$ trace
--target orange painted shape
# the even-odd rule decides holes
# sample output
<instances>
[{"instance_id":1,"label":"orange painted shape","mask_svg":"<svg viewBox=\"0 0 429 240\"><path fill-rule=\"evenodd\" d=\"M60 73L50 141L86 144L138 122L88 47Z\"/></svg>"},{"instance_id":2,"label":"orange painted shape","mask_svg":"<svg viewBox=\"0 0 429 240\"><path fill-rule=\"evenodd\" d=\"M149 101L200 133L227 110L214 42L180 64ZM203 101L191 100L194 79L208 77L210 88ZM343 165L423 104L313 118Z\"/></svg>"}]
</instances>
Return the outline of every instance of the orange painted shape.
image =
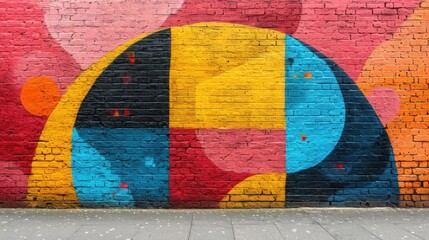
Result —
<instances>
[{"instance_id":1,"label":"orange painted shape","mask_svg":"<svg viewBox=\"0 0 429 240\"><path fill-rule=\"evenodd\" d=\"M427 33L429 29L429 0L425 0L403 24L401 28L394 35L391 40L385 42L376 49L368 60L357 82L358 86L369 99L384 123L393 147L397 167L401 198L400 206L418 206L423 203L410 203L410 201L419 201L429 195L429 191L421 191L420 185L429 179L429 150L429 139L423 136L429 136L428 100L429 92L428 82L429 70L426 66L429 61L429 49L427 45ZM377 100L381 106L373 104ZM379 93L375 99L374 92Z\"/></svg>"},{"instance_id":2,"label":"orange painted shape","mask_svg":"<svg viewBox=\"0 0 429 240\"><path fill-rule=\"evenodd\" d=\"M57 85L55 81L51 78L42 76L43 77L35 77L28 80L24 85L21 91L21 102L27 111L35 115L42 116L49 116L53 110L57 105L60 99L60 93Z\"/></svg>"},{"instance_id":3,"label":"orange painted shape","mask_svg":"<svg viewBox=\"0 0 429 240\"><path fill-rule=\"evenodd\" d=\"M304 78L312 78L312 73L310 72L305 72L304 74Z\"/></svg>"}]
</instances>

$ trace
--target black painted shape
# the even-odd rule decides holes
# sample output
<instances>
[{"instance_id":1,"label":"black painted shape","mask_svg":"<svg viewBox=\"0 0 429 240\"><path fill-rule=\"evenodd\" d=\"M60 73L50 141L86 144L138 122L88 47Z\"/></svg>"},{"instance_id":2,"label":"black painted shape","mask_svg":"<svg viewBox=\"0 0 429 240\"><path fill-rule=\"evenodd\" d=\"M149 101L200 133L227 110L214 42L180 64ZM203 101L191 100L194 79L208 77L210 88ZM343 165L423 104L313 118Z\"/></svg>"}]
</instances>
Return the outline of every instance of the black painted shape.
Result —
<instances>
[{"instance_id":1,"label":"black painted shape","mask_svg":"<svg viewBox=\"0 0 429 240\"><path fill-rule=\"evenodd\" d=\"M99 77L94 84L82 103L78 113L75 125L76 128L167 128L169 125L169 80L171 49L171 35L170 28L150 35L131 46L112 62Z\"/></svg>"},{"instance_id":2,"label":"black painted shape","mask_svg":"<svg viewBox=\"0 0 429 240\"><path fill-rule=\"evenodd\" d=\"M345 124L341 138L335 148L324 160L314 167L299 172L287 174L286 191L286 206L290 207L297 206L386 206L399 204L399 191L396 168L393 156L393 151L387 133L372 107L360 90L349 76L334 62L313 48L302 42L300 42L329 65L336 77L344 99L346 111Z\"/></svg>"}]
</instances>

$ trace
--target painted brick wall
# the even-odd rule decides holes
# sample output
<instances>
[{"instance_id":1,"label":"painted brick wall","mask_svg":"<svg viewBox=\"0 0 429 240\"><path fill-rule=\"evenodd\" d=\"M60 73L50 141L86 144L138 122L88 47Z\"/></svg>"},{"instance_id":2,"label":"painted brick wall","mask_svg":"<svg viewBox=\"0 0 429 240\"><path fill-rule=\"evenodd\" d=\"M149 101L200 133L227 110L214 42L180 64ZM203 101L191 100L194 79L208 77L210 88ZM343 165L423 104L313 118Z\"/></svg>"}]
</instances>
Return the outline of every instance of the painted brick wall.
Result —
<instances>
[{"instance_id":1,"label":"painted brick wall","mask_svg":"<svg viewBox=\"0 0 429 240\"><path fill-rule=\"evenodd\" d=\"M0 0L0 100L1 104L0 131L0 207L17 207L240 208L316 206L380 206L429 207L429 0L331 0L274 0L268 1L246 0L227 1L219 0L196 1L192 0L145 1L123 0L90 1L46 0Z\"/></svg>"}]
</instances>

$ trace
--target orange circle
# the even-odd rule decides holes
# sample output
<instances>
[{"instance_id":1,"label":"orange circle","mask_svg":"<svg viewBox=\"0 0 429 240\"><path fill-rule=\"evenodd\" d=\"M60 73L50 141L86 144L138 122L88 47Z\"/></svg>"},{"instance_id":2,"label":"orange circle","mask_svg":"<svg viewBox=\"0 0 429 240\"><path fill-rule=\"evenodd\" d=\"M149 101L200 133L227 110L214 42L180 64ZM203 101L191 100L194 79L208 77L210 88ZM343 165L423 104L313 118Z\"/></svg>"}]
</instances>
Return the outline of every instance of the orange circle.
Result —
<instances>
[{"instance_id":1,"label":"orange circle","mask_svg":"<svg viewBox=\"0 0 429 240\"><path fill-rule=\"evenodd\" d=\"M57 85L55 81L48 77L33 77L28 80L24 85L21 92L21 102L27 111L35 115L42 116L49 116L54 109L58 103L60 99L60 93Z\"/></svg>"}]
</instances>

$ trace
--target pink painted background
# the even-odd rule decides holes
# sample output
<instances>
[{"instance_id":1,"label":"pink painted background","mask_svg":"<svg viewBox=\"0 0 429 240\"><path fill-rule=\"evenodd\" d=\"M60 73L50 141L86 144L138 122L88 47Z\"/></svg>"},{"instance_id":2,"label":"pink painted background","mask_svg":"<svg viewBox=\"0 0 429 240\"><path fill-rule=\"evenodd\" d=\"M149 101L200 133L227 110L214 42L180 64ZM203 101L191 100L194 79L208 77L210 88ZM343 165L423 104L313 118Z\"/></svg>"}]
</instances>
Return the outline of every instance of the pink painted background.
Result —
<instances>
[{"instance_id":1,"label":"pink painted background","mask_svg":"<svg viewBox=\"0 0 429 240\"><path fill-rule=\"evenodd\" d=\"M20 202L26 195L27 181L34 152L47 117L33 115L24 108L20 100L22 87L32 77L47 76L56 82L62 95L74 79L102 56L125 41L143 33L151 32L161 28L207 21L228 22L273 29L292 35L314 47L339 64L354 80L358 78L366 61L377 47L391 38L405 20L420 6L421 0L385 0L381 1L365 0L360 1L350 0L325 1L321 0L274 0L270 1L250 0L227 1L223 0L169 0L163 1L109 0L100 1L86 0L21 0L0 0L0 100L1 104L0 137L0 202L8 202L12 206L19 206ZM368 97L384 124L394 119L399 109L399 98L397 93L388 87L382 87L369 92ZM197 136L216 166L225 171L232 170L236 165L232 166L223 160L222 154L210 150L220 146L211 146L207 134L200 132ZM283 166L267 165L265 170L275 172ZM217 133L209 137L225 138L225 133ZM244 166L246 173L256 173L253 168ZM273 148L284 149L284 146L273 146ZM276 133L275 136L282 137L284 133ZM263 133L254 133L263 137ZM261 164L256 159L254 164Z\"/></svg>"}]
</instances>

